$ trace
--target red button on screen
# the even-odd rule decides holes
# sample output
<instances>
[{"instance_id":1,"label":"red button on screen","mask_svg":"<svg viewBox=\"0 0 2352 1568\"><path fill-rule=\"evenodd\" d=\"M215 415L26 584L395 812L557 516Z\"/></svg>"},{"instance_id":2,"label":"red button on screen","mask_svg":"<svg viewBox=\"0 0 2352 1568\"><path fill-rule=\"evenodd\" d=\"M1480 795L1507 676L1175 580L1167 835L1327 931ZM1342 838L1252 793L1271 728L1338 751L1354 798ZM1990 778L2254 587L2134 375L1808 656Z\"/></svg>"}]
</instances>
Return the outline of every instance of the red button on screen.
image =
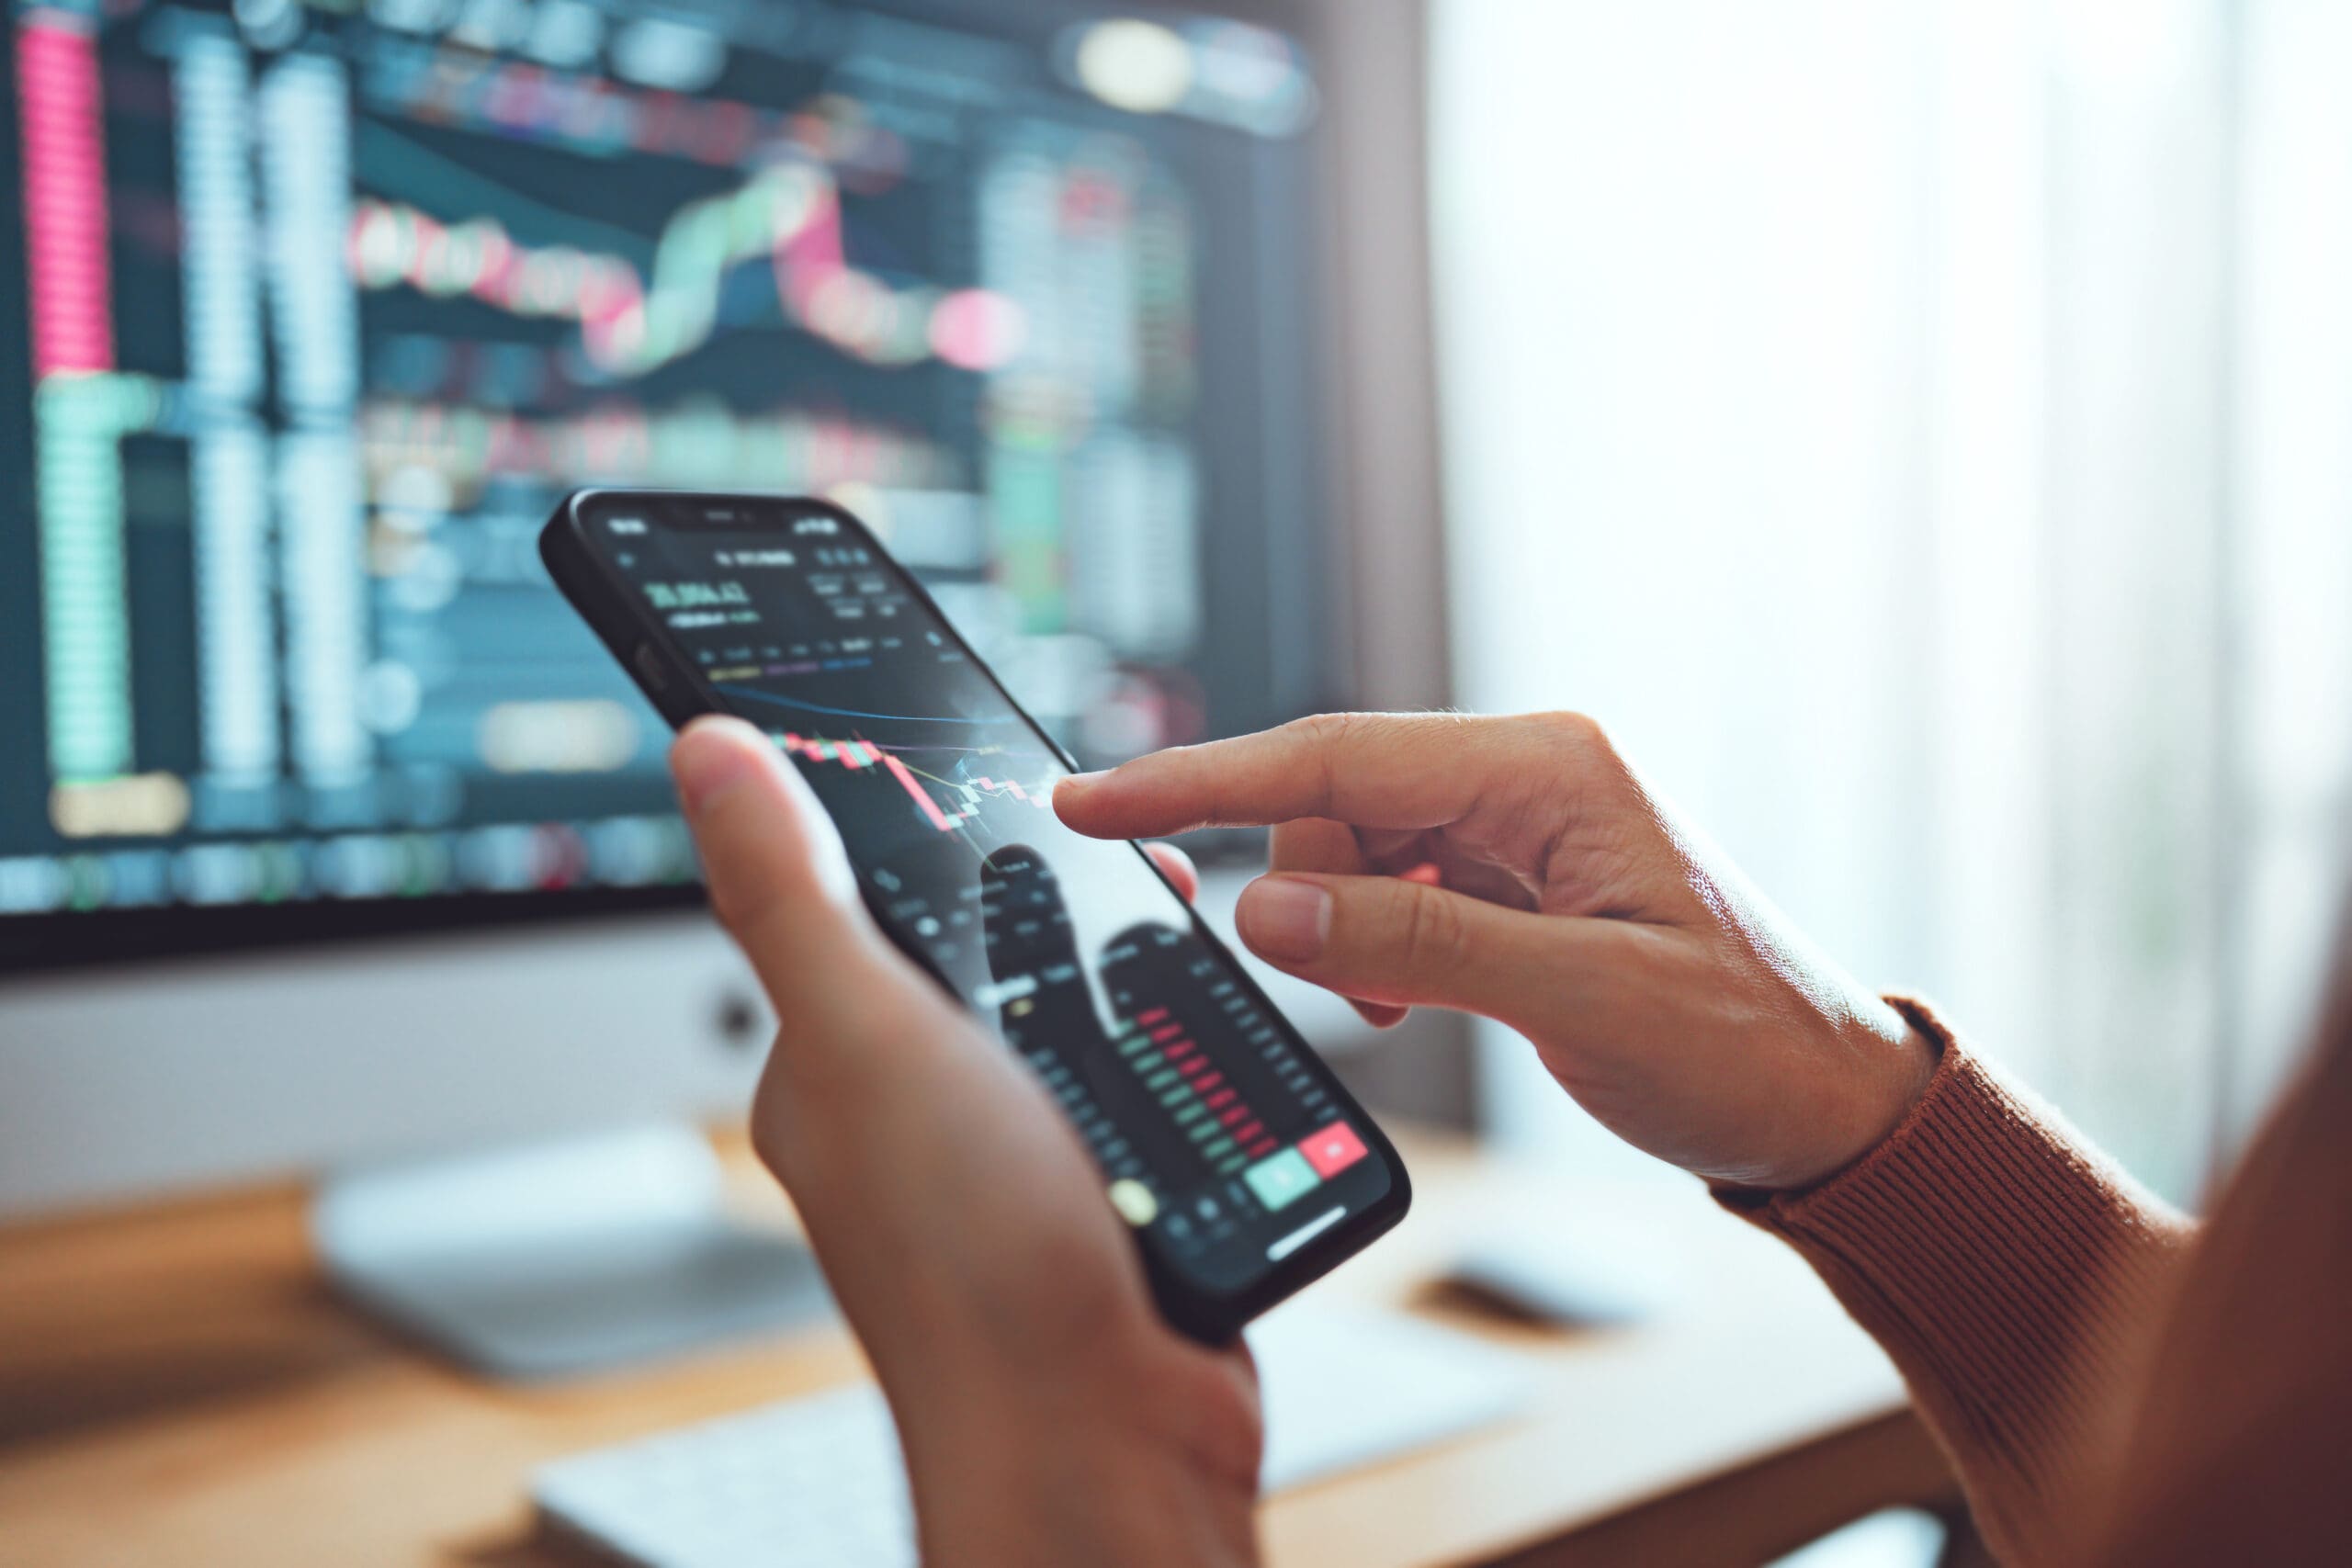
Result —
<instances>
[{"instance_id":1,"label":"red button on screen","mask_svg":"<svg viewBox=\"0 0 2352 1568\"><path fill-rule=\"evenodd\" d=\"M1296 1146L1318 1176L1328 1178L1366 1156L1368 1150L1351 1127L1342 1122L1320 1129Z\"/></svg>"}]
</instances>

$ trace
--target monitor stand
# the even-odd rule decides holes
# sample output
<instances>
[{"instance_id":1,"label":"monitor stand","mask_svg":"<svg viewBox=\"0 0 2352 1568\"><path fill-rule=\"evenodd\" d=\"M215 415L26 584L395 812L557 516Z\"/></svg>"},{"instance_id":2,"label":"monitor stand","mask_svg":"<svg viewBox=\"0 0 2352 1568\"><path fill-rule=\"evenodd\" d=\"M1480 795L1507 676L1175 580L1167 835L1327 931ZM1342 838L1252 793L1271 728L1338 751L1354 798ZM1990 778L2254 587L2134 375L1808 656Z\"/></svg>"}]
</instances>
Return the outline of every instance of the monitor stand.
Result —
<instances>
[{"instance_id":1,"label":"monitor stand","mask_svg":"<svg viewBox=\"0 0 2352 1568\"><path fill-rule=\"evenodd\" d=\"M504 1380L554 1379L670 1356L717 1341L811 1321L830 1314L832 1306L813 1257L792 1236L752 1227L727 1212L718 1159L702 1135L684 1126L655 1126L342 1174L326 1180L311 1205L311 1228L322 1262L339 1288L365 1309L470 1368Z\"/></svg>"}]
</instances>

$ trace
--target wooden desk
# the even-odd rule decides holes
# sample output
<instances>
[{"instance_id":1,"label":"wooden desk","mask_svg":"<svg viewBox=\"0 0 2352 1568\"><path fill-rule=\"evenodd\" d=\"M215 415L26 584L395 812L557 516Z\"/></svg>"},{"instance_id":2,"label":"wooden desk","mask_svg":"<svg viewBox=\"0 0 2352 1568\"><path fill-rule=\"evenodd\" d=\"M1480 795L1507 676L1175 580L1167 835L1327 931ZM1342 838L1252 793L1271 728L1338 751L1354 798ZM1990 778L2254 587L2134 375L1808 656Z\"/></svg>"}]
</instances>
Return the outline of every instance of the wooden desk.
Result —
<instances>
[{"instance_id":1,"label":"wooden desk","mask_svg":"<svg viewBox=\"0 0 2352 1568\"><path fill-rule=\"evenodd\" d=\"M862 1373L857 1348L837 1326L561 1388L509 1388L474 1382L379 1331L333 1297L307 1254L301 1193L289 1188L0 1232L0 1564L438 1564L576 1568L581 1559L535 1535L525 1492L529 1471L548 1458L820 1388ZM1263 1510L1268 1562L1372 1568L1503 1560L1526 1564L1754 1562L1883 1505L1949 1499L1947 1472L1902 1404L1892 1371L1793 1261L1690 1192L1665 1224L1697 1235L1710 1286L1688 1317L1615 1334L1565 1335L1466 1324L1526 1353L1540 1399L1532 1416L1453 1446L1284 1495ZM1407 1226L1317 1289L1362 1300L1409 1303L1467 1213L1568 1200L1532 1189L1460 1146L1423 1138L1407 1144L1420 1195ZM745 1202L780 1215L782 1205L739 1150L732 1159Z\"/></svg>"}]
</instances>

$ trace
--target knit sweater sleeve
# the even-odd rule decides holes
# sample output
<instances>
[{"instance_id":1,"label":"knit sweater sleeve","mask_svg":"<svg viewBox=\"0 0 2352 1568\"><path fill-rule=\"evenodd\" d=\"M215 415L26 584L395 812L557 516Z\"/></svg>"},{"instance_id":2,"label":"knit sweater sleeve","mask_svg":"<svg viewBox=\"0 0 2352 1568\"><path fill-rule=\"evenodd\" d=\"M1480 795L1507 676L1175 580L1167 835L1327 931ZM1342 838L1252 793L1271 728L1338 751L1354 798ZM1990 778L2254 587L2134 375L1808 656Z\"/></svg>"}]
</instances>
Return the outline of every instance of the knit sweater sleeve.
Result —
<instances>
[{"instance_id":1,"label":"knit sweater sleeve","mask_svg":"<svg viewBox=\"0 0 2352 1568\"><path fill-rule=\"evenodd\" d=\"M1895 1362L1927 1423L1953 1462L1988 1545L2007 1563L2052 1562L2071 1555L2082 1502L2110 1482L2100 1468L2120 1448L2151 1338L2193 1234L2188 1222L2096 1155L2062 1120L1978 1058L1922 1002L1889 998L1941 1052L1926 1095L1894 1133L1856 1164L1814 1189L1776 1194L1719 1189L1717 1200L1793 1245Z\"/></svg>"}]
</instances>

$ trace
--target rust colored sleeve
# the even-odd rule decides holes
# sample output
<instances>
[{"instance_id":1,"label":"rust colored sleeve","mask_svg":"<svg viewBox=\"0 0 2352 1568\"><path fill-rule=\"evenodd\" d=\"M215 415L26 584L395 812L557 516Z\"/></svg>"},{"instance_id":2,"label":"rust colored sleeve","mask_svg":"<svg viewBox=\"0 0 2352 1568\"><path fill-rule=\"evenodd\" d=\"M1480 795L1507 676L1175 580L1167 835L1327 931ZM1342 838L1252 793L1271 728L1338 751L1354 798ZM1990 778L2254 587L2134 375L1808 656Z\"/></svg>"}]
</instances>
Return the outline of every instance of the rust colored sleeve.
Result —
<instances>
[{"instance_id":1,"label":"rust colored sleeve","mask_svg":"<svg viewBox=\"0 0 2352 1568\"><path fill-rule=\"evenodd\" d=\"M2082 1548L2086 1505L2106 1495L2154 1339L2195 1234L2191 1224L2100 1157L2052 1111L2003 1079L1922 1003L1889 998L1941 1052L1938 1068L1922 1100L1886 1140L1851 1167L1808 1190L1771 1193L1718 1189L1718 1201L1794 1246L1895 1362L1928 1427L1952 1460L1988 1545L2007 1562L2064 1562Z\"/></svg>"}]
</instances>

